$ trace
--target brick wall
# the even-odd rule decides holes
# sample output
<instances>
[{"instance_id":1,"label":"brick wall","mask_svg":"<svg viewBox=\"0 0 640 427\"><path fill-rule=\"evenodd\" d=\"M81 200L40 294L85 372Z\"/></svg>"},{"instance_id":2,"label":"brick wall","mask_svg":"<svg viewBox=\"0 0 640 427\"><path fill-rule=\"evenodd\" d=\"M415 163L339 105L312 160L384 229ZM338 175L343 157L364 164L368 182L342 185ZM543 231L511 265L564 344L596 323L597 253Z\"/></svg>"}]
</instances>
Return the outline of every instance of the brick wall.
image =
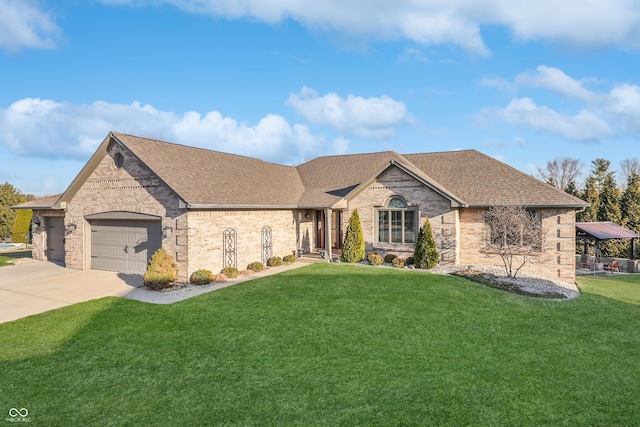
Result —
<instances>
[{"instance_id":1,"label":"brick wall","mask_svg":"<svg viewBox=\"0 0 640 427\"><path fill-rule=\"evenodd\" d=\"M85 216L97 213L115 211L124 211L154 215L161 217L163 226L171 226L174 230L171 234L171 238L163 239L162 246L175 257L179 267L180 280L186 279L187 263L186 250L178 246L175 242L186 237L186 210L179 207L177 195L171 190L143 164L127 150L115 143L104 158L68 204L65 219L65 224L75 223L77 229L67 234L65 244L67 267L75 269L90 269L90 225ZM112 157L117 153L123 154L124 162L122 168L116 168Z\"/></svg>"},{"instance_id":2,"label":"brick wall","mask_svg":"<svg viewBox=\"0 0 640 427\"><path fill-rule=\"evenodd\" d=\"M546 209L541 211L542 227L545 237L544 249L539 255L532 257L522 269L523 271L552 278L561 279L571 283L575 282L575 211L570 209ZM498 255L481 252L484 225L484 209L460 209L460 264L479 264L504 266Z\"/></svg>"},{"instance_id":3,"label":"brick wall","mask_svg":"<svg viewBox=\"0 0 640 427\"><path fill-rule=\"evenodd\" d=\"M425 218L429 218L437 248L441 255L441 262L448 263L454 263L458 260L457 241L458 237L457 224L457 211L451 208L450 201L415 179L397 167L392 166L367 188L350 200L347 211L342 214L342 230L345 231L353 210L357 208L361 222L367 252L375 251L382 255L388 253L392 253L405 258L413 255L415 245L382 244L374 242L376 221L375 208L384 206L392 196L401 196L406 201L408 206L418 207L419 215L418 229L424 224Z\"/></svg>"},{"instance_id":4,"label":"brick wall","mask_svg":"<svg viewBox=\"0 0 640 427\"><path fill-rule=\"evenodd\" d=\"M297 248L298 224L298 218L297 211L285 210L226 211L201 211L188 211L188 229L187 240L181 243L188 244L188 274L200 269L208 269L215 273L219 272L225 265L225 243L223 237L225 230L231 229L235 230L236 265L239 270L245 269L248 264L255 261L263 262L262 250L263 236L262 229L266 226L271 227L271 250L272 256L283 256L294 253ZM312 221L305 219L303 214L303 228Z\"/></svg>"}]
</instances>

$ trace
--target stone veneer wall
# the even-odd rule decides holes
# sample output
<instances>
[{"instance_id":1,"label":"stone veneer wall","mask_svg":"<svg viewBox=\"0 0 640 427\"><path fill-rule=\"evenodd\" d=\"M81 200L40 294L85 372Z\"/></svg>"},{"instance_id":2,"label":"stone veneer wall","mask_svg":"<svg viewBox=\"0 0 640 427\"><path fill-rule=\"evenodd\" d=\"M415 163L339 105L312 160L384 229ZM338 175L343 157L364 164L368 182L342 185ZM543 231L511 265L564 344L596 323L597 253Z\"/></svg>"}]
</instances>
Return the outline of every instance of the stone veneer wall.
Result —
<instances>
[{"instance_id":1,"label":"stone veneer wall","mask_svg":"<svg viewBox=\"0 0 640 427\"><path fill-rule=\"evenodd\" d=\"M187 231L186 222L186 210L179 208L179 197L171 190L143 164L127 150L118 144L114 144L104 158L67 205L65 220L65 224L75 223L77 227L75 231L67 234L65 244L67 267L75 269L90 269L90 265L90 225L85 216L97 213L115 211L124 211L154 215L162 217L162 227L171 226L173 230L170 237L163 239L162 246L175 257L179 270L179 280L185 280L187 268L187 249L175 243L186 238ZM113 156L120 152L124 158L123 167L119 169L114 165Z\"/></svg>"},{"instance_id":2,"label":"stone veneer wall","mask_svg":"<svg viewBox=\"0 0 640 427\"><path fill-rule=\"evenodd\" d=\"M571 209L546 209L541 211L543 231L546 233L544 249L538 256L534 257L523 267L522 271L565 281L572 283L575 282L575 211ZM460 209L460 263L472 265L477 264L504 266L498 255L482 253L481 250L484 226L484 209Z\"/></svg>"},{"instance_id":3,"label":"stone veneer wall","mask_svg":"<svg viewBox=\"0 0 640 427\"><path fill-rule=\"evenodd\" d=\"M188 247L188 275L199 269L207 269L217 274L225 265L223 233L228 229L233 229L236 233L236 265L239 270L245 269L249 263L256 261L262 262L262 229L266 226L270 227L272 232L272 256L283 256L294 253L297 248L297 224L298 218L297 211L285 210L217 211L202 210L188 212L188 234L178 241L178 245ZM308 220L302 224L309 224ZM302 215L304 220L304 210Z\"/></svg>"},{"instance_id":4,"label":"stone veneer wall","mask_svg":"<svg viewBox=\"0 0 640 427\"><path fill-rule=\"evenodd\" d=\"M377 178L371 185L349 201L348 208L342 215L342 231L346 231L349 219L354 209L357 208L361 222L367 252L375 251L382 255L392 253L405 258L412 256L416 245L401 245L381 244L374 242L376 221L375 207L383 207L392 196L402 196L409 206L417 206L419 211L419 221L417 229L423 225L426 217L429 219L442 263L456 263L458 259L458 211L452 208L450 201L415 179L397 167L391 167Z\"/></svg>"}]
</instances>

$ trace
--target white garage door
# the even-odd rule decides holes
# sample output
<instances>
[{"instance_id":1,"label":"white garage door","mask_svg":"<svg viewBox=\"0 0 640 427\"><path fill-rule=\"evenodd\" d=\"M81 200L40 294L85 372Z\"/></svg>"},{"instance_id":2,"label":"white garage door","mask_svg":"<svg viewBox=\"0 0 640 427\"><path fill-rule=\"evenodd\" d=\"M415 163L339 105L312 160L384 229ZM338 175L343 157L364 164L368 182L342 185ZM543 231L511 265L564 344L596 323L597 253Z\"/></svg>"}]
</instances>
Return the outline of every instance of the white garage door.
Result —
<instances>
[{"instance_id":1,"label":"white garage door","mask_svg":"<svg viewBox=\"0 0 640 427\"><path fill-rule=\"evenodd\" d=\"M110 220L93 220L91 224L91 269L114 271L133 274L143 274L146 270L149 259L161 246L162 240L160 221Z\"/></svg>"}]
</instances>

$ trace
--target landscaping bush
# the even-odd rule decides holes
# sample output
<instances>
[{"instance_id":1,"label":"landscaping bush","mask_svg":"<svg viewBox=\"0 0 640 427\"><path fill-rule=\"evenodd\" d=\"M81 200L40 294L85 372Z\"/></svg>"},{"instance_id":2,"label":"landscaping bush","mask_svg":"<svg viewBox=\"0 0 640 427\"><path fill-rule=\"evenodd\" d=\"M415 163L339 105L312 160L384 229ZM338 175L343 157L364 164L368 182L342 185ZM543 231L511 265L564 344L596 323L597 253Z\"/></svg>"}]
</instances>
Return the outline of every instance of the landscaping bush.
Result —
<instances>
[{"instance_id":1,"label":"landscaping bush","mask_svg":"<svg viewBox=\"0 0 640 427\"><path fill-rule=\"evenodd\" d=\"M283 263L288 264L295 263L297 260L296 256L292 254L291 254L284 256L282 260L283 260Z\"/></svg>"},{"instance_id":2,"label":"landscaping bush","mask_svg":"<svg viewBox=\"0 0 640 427\"><path fill-rule=\"evenodd\" d=\"M392 260L392 266L398 268L402 268L405 266L405 262L403 258L399 257L397 257Z\"/></svg>"},{"instance_id":3,"label":"landscaping bush","mask_svg":"<svg viewBox=\"0 0 640 427\"><path fill-rule=\"evenodd\" d=\"M415 257L411 256L407 258L405 262L405 265L413 265L414 263L414 258Z\"/></svg>"},{"instance_id":4,"label":"landscaping bush","mask_svg":"<svg viewBox=\"0 0 640 427\"><path fill-rule=\"evenodd\" d=\"M196 285L208 285L213 281L214 277L212 272L208 270L202 269L194 272L190 277L190 283Z\"/></svg>"},{"instance_id":5,"label":"landscaping bush","mask_svg":"<svg viewBox=\"0 0 640 427\"><path fill-rule=\"evenodd\" d=\"M277 267L282 265L283 264L283 260L281 257L275 256L276 257L272 257L267 260L267 265L271 267Z\"/></svg>"},{"instance_id":6,"label":"landscaping bush","mask_svg":"<svg viewBox=\"0 0 640 427\"><path fill-rule=\"evenodd\" d=\"M145 286L151 289L161 289L167 287L177 280L177 264L174 263L174 259L168 254L164 248L160 248L151 258L146 271L143 276L143 282Z\"/></svg>"},{"instance_id":7,"label":"landscaping bush","mask_svg":"<svg viewBox=\"0 0 640 427\"><path fill-rule=\"evenodd\" d=\"M12 237L12 243L29 243L29 236L31 229L31 222L33 214L33 211L29 209L22 209L17 212L14 223ZM23 199L22 198L21 203L23 203L27 200Z\"/></svg>"},{"instance_id":8,"label":"landscaping bush","mask_svg":"<svg viewBox=\"0 0 640 427\"><path fill-rule=\"evenodd\" d=\"M226 267L220 271L220 274L223 274L227 276L227 278L237 278L239 274L238 269L232 266L228 266Z\"/></svg>"},{"instance_id":9,"label":"landscaping bush","mask_svg":"<svg viewBox=\"0 0 640 427\"><path fill-rule=\"evenodd\" d=\"M264 266L261 262L255 261L257 262L253 262L247 266L247 269L251 270L254 272L260 272L264 270Z\"/></svg>"},{"instance_id":10,"label":"landscaping bush","mask_svg":"<svg viewBox=\"0 0 640 427\"><path fill-rule=\"evenodd\" d=\"M372 253L368 255L368 260L370 264L375 266L383 264L384 260L381 256L375 253Z\"/></svg>"},{"instance_id":11,"label":"landscaping bush","mask_svg":"<svg viewBox=\"0 0 640 427\"><path fill-rule=\"evenodd\" d=\"M386 254L384 257L385 264L386 263L392 263L392 262L397 256L393 254Z\"/></svg>"},{"instance_id":12,"label":"landscaping bush","mask_svg":"<svg viewBox=\"0 0 640 427\"><path fill-rule=\"evenodd\" d=\"M439 260L439 256L428 217L426 217L424 226L420 228L414 254L415 268L430 269L435 267Z\"/></svg>"},{"instance_id":13,"label":"landscaping bush","mask_svg":"<svg viewBox=\"0 0 640 427\"><path fill-rule=\"evenodd\" d=\"M354 263L362 261L365 257L365 244L362 232L361 225L357 209L354 209L349 221L343 245L341 259L343 262Z\"/></svg>"},{"instance_id":14,"label":"landscaping bush","mask_svg":"<svg viewBox=\"0 0 640 427\"><path fill-rule=\"evenodd\" d=\"M247 276L251 275L255 273L255 271L247 269L239 271L239 275L242 276Z\"/></svg>"},{"instance_id":15,"label":"landscaping bush","mask_svg":"<svg viewBox=\"0 0 640 427\"><path fill-rule=\"evenodd\" d=\"M213 278L213 282L218 283L225 282L229 279L228 278L225 274L216 274Z\"/></svg>"}]
</instances>

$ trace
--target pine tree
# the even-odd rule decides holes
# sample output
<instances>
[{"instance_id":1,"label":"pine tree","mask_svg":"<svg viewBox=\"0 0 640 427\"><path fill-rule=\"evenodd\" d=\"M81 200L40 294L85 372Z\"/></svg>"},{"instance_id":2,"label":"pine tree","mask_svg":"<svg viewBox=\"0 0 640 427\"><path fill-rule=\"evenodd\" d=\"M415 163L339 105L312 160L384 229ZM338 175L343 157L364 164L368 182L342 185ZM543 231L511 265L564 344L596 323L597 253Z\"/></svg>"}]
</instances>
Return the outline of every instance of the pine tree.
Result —
<instances>
[{"instance_id":1,"label":"pine tree","mask_svg":"<svg viewBox=\"0 0 640 427\"><path fill-rule=\"evenodd\" d=\"M439 254L437 250L435 241L433 237L432 231L428 217L426 217L424 225L420 228L414 254L414 263L416 268L431 269L435 267L439 260Z\"/></svg>"},{"instance_id":2,"label":"pine tree","mask_svg":"<svg viewBox=\"0 0 640 427\"><path fill-rule=\"evenodd\" d=\"M585 182L585 189L580 193L580 198L591 205L582 212L579 212L576 216L576 221L581 222L592 222L597 221L597 213L599 209L599 191L596 183L596 179L592 176L589 176Z\"/></svg>"},{"instance_id":3,"label":"pine tree","mask_svg":"<svg viewBox=\"0 0 640 427\"><path fill-rule=\"evenodd\" d=\"M353 263L362 261L365 257L365 244L360 221L357 209L354 209L349 221L343 246L341 260L344 262Z\"/></svg>"},{"instance_id":4,"label":"pine tree","mask_svg":"<svg viewBox=\"0 0 640 427\"><path fill-rule=\"evenodd\" d=\"M621 196L614 177L613 172L606 172L602 180L602 185L600 193L597 214L597 221L610 221L622 226L625 226L622 216L620 206ZM616 239L601 241L600 246L603 256L612 257L624 257L628 252L628 241Z\"/></svg>"},{"instance_id":5,"label":"pine tree","mask_svg":"<svg viewBox=\"0 0 640 427\"><path fill-rule=\"evenodd\" d=\"M621 210L623 218L625 218L625 227L637 233L640 233L640 175L634 172L631 172L628 178L627 187L621 198Z\"/></svg>"}]
</instances>

